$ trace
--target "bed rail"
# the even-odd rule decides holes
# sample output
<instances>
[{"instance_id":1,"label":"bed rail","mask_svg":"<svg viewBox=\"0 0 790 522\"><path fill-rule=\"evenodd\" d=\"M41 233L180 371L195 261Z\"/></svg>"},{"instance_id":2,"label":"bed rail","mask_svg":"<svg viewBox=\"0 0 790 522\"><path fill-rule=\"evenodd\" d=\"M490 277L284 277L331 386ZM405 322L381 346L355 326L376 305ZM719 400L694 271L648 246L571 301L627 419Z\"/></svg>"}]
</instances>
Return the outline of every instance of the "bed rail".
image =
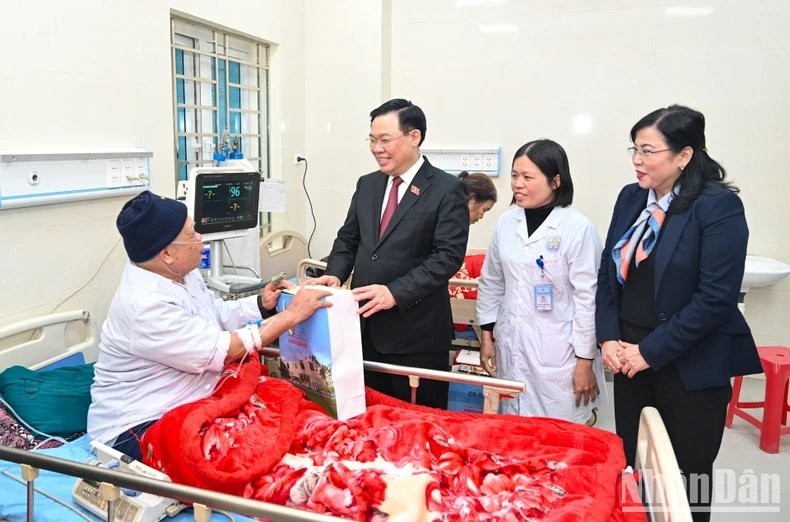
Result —
<instances>
[{"instance_id":1,"label":"bed rail","mask_svg":"<svg viewBox=\"0 0 790 522\"><path fill-rule=\"evenodd\" d=\"M28 488L27 521L34 521L33 488L39 469L44 469L106 484L106 500L110 501L118 497L118 488L123 487L195 504L195 521L208 521L212 509L226 510L238 514L253 517L261 517L280 522L341 522L347 519L299 510L278 505L155 479L133 474L75 462L64 459L6 447L0 446L0 459L21 464L23 476ZM107 511L114 512L114 507L111 503Z\"/></svg>"},{"instance_id":2,"label":"bed rail","mask_svg":"<svg viewBox=\"0 0 790 522\"><path fill-rule=\"evenodd\" d=\"M90 324L90 313L85 310L72 310L23 320L0 328L0 369L15 365L22 365L34 370L57 364L65 359L81 354L84 359L85 351L96 346L96 338ZM81 322L86 331L80 341L69 345L69 327L76 322ZM7 347L5 341L26 332L32 332L27 339ZM36 335L36 330L41 330L40 334Z\"/></svg>"}]
</instances>

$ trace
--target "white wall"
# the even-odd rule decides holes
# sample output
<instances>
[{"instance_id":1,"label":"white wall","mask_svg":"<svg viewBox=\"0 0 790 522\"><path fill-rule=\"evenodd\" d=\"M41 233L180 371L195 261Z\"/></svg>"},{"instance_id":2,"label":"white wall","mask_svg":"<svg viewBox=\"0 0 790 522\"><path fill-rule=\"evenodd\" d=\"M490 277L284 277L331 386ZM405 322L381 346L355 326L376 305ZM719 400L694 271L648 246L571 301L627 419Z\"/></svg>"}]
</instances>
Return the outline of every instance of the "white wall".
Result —
<instances>
[{"instance_id":1,"label":"white wall","mask_svg":"<svg viewBox=\"0 0 790 522\"><path fill-rule=\"evenodd\" d=\"M399 0L392 3L392 96L408 97L423 107L428 117L428 142L439 145L501 144L503 153L502 177L496 180L502 202L470 232L470 247L486 247L498 215L505 211L510 197L508 174L514 150L531 139L549 137L563 144L569 155L576 193L574 205L594 220L603 237L616 195L623 185L634 181L633 169L625 153L630 127L649 111L674 103L688 104L706 114L709 153L723 163L741 190L751 231L748 253L790 261L790 238L783 228L790 217L786 159L790 143L786 126L790 116L790 5L785 0L680 2L670 1L563 0L538 2L453 0ZM747 298L747 316L759 343L790 345L790 281L789 277L774 287L753 290ZM711 12L702 16L671 16L669 8L681 5ZM512 24L513 32L481 33L481 25ZM580 117L590 118L589 132L574 131L574 119Z\"/></svg>"},{"instance_id":2,"label":"white wall","mask_svg":"<svg viewBox=\"0 0 790 522\"><path fill-rule=\"evenodd\" d=\"M301 0L245 0L226 6L203 0L80 1L67 3L35 0L7 5L0 22L0 32L18 53L4 52L0 78L0 148L102 148L140 146L153 151L154 190L172 194L173 149L168 10L175 9L275 43L272 59L272 174L288 181L288 212L274 221L309 235L313 225L301 188L302 167L293 166L293 153L303 153L310 163L307 181L319 225L311 246L314 258L326 255L345 215L357 177L376 168L363 140L369 129L368 111L389 97L407 97L426 109L429 145L500 144L503 151L502 177L496 180L502 198L490 215L472 229L470 247L485 247L498 215L506 209L510 194L507 175L513 150L531 138L550 137L564 145L569 154L576 190L575 205L593 219L603 235L617 191L634 177L626 152L629 127L646 112L677 101L701 109L708 119L708 148L728 169L741 190L751 229L749 252L790 262L790 243L781 225L790 218L785 177L790 110L790 3L782 0L694 2L690 6L713 8L709 15L693 17L666 16L666 9L677 4L660 0L558 0L535 2L492 0ZM113 222L123 200L105 200L0 212L0 324L49 311L90 279L88 284L59 309L88 306L100 323L125 259ZM760 343L790 345L790 278L773 287L753 290L747 299L747 316ZM513 24L516 32L481 33L480 24ZM575 132L573 122L578 115L589 116L590 132Z\"/></svg>"},{"instance_id":3,"label":"white wall","mask_svg":"<svg viewBox=\"0 0 790 522\"><path fill-rule=\"evenodd\" d=\"M272 172L287 179L290 174L281 168L282 149L293 149L304 142L304 60L303 5L301 1L245 0L227 5L205 0L127 0L112 2L89 0L67 2L34 0L5 4L0 28L6 43L0 75L0 148L30 150L107 149L136 146L152 151L152 190L167 195L174 195L174 149L169 10L174 9L274 43L272 57ZM126 197L86 202L0 211L0 324L53 311L84 307L92 312L97 326L101 324L126 258L113 222ZM298 219L296 224L303 227L304 219Z\"/></svg>"},{"instance_id":4,"label":"white wall","mask_svg":"<svg viewBox=\"0 0 790 522\"><path fill-rule=\"evenodd\" d=\"M305 34L306 90L305 106L306 120L306 149L302 151L308 159L307 185L316 215L317 226L311 247L312 257L319 259L328 255L337 230L344 220L357 178L361 175L376 170L377 166L364 141L369 132L369 112L382 102L382 2L343 0L328 2L321 0L306 0ZM300 186L290 190L289 198L305 199ZM313 220L309 217L306 236L310 234Z\"/></svg>"}]
</instances>

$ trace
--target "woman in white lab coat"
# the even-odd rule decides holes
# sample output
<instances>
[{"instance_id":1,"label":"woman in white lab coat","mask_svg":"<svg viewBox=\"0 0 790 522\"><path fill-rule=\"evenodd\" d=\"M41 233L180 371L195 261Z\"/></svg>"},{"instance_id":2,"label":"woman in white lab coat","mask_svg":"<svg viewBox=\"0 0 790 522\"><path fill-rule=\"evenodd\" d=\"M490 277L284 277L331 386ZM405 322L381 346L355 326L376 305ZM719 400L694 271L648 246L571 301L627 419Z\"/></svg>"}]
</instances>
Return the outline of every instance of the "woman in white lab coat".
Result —
<instances>
[{"instance_id":1,"label":"woman in white lab coat","mask_svg":"<svg viewBox=\"0 0 790 522\"><path fill-rule=\"evenodd\" d=\"M495 377L525 382L526 391L516 398L502 401L502 413L552 417L582 423L595 423L595 409L602 404L605 391L603 370L595 336L594 309L598 263L602 247L596 229L590 220L572 207L573 189L566 152L555 142L543 139L530 142L518 149L513 160L511 178L514 208L505 213L499 220L486 257L479 283L477 313L483 332L481 343L481 360L484 368Z\"/></svg>"}]
</instances>

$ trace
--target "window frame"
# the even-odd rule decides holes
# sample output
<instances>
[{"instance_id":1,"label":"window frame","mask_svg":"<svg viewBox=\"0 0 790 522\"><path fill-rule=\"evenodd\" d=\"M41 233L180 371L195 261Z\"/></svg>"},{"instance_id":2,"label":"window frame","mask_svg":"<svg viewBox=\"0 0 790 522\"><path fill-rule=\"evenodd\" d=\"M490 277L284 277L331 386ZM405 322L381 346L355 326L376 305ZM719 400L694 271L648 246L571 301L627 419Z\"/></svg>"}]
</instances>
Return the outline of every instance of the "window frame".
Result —
<instances>
[{"instance_id":1,"label":"window frame","mask_svg":"<svg viewBox=\"0 0 790 522\"><path fill-rule=\"evenodd\" d=\"M176 182L186 179L190 168L214 166L213 154L221 144L227 130L231 146L235 141L245 158L256 168L263 178L270 178L269 61L271 48L267 42L208 23L171 14L171 45L174 145L174 173ZM271 228L271 215L264 212L260 221L262 230Z\"/></svg>"}]
</instances>

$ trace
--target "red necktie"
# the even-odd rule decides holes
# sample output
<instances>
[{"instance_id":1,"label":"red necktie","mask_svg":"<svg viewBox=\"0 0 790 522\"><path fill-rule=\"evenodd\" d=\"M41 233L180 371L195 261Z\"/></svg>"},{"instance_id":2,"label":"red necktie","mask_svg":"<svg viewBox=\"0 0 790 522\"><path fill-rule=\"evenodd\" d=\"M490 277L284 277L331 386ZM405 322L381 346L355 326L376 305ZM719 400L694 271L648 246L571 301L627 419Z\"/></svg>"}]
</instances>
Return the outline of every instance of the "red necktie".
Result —
<instances>
[{"instance_id":1,"label":"red necktie","mask_svg":"<svg viewBox=\"0 0 790 522\"><path fill-rule=\"evenodd\" d=\"M379 237L382 236L389 222L394 214L398 204L398 187L404 181L398 175L392 179L392 185L384 212L381 218L379 233Z\"/></svg>"}]
</instances>

